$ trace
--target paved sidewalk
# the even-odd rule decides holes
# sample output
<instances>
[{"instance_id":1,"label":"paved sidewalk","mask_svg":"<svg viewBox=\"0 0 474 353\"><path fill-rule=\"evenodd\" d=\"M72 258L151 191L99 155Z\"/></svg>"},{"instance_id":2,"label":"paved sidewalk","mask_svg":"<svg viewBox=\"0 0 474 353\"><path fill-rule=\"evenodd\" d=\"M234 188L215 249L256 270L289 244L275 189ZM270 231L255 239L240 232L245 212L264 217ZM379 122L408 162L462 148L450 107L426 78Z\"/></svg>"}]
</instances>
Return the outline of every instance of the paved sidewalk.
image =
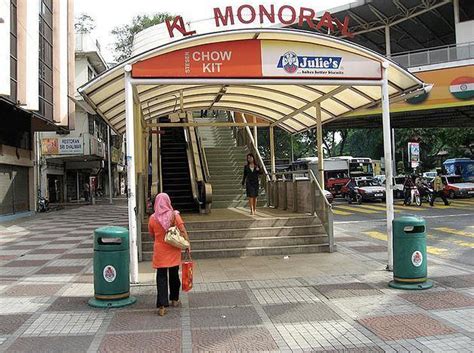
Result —
<instances>
[{"instance_id":1,"label":"paved sidewalk","mask_svg":"<svg viewBox=\"0 0 474 353\"><path fill-rule=\"evenodd\" d=\"M158 317L154 308L155 289L149 263L140 264L140 285L132 287L132 293L139 298L136 305L122 309L100 310L87 307L87 300L93 295L92 274L92 231L99 226L113 224L126 225L126 205L97 205L64 210L28 219L13 225L0 225L0 351L15 352L58 352L265 351L320 351L343 352L402 351L473 352L474 322L474 270L430 257L429 276L436 281L435 288L427 291L406 292L387 288L391 274L384 271L385 247L383 243L370 242L356 236L339 235L337 239L339 252L334 254L293 255L287 259L280 257L257 257L241 259L197 260L195 289L182 297L183 308L170 310L166 317Z\"/></svg>"}]
</instances>

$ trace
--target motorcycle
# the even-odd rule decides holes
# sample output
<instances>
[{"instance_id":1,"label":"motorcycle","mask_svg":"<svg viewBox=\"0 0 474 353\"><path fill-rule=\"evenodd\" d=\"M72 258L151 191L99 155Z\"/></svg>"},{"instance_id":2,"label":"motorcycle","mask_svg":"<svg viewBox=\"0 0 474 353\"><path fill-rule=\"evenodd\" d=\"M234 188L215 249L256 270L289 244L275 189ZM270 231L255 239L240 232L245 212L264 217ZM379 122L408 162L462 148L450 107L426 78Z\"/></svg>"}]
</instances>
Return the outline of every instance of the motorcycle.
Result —
<instances>
[{"instance_id":1,"label":"motorcycle","mask_svg":"<svg viewBox=\"0 0 474 353\"><path fill-rule=\"evenodd\" d=\"M350 193L346 195L346 199L350 205L351 204L355 201L358 205L362 204L362 195L358 192L357 187L354 194L354 196L351 196L351 193Z\"/></svg>"},{"instance_id":2,"label":"motorcycle","mask_svg":"<svg viewBox=\"0 0 474 353\"><path fill-rule=\"evenodd\" d=\"M422 202L426 202L431 203L431 202L433 195L433 191L428 185L424 184L423 184L419 187L419 191Z\"/></svg>"},{"instance_id":3,"label":"motorcycle","mask_svg":"<svg viewBox=\"0 0 474 353\"><path fill-rule=\"evenodd\" d=\"M413 203L417 206L421 206L422 204L422 199L419 191L417 187L412 187L410 190L410 196L409 198L404 200L404 204L405 206L409 206Z\"/></svg>"},{"instance_id":4,"label":"motorcycle","mask_svg":"<svg viewBox=\"0 0 474 353\"><path fill-rule=\"evenodd\" d=\"M38 212L44 213L42 212L48 212L49 210L49 202L45 197L41 196L39 196L38 201Z\"/></svg>"}]
</instances>

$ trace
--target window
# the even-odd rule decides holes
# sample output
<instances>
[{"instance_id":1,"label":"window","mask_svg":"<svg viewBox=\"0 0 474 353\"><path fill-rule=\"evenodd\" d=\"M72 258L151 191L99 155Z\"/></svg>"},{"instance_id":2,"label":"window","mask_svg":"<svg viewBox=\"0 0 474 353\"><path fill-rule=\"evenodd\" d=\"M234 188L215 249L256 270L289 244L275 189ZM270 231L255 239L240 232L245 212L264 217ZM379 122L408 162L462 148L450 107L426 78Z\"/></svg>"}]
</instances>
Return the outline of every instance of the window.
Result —
<instances>
[{"instance_id":1,"label":"window","mask_svg":"<svg viewBox=\"0 0 474 353\"><path fill-rule=\"evenodd\" d=\"M10 3L10 91L10 99L16 103L17 99L17 65L18 61L17 56L17 0L11 0Z\"/></svg>"},{"instance_id":2,"label":"window","mask_svg":"<svg viewBox=\"0 0 474 353\"><path fill-rule=\"evenodd\" d=\"M39 114L48 119L53 121L53 35L52 22L53 18L52 11L52 0L40 0L39 31Z\"/></svg>"},{"instance_id":3,"label":"window","mask_svg":"<svg viewBox=\"0 0 474 353\"><path fill-rule=\"evenodd\" d=\"M472 0L459 0L459 11L460 21L462 22L474 20L474 7L472 3Z\"/></svg>"},{"instance_id":4,"label":"window","mask_svg":"<svg viewBox=\"0 0 474 353\"><path fill-rule=\"evenodd\" d=\"M94 136L95 132L95 117L92 115L88 114L88 120L89 130L89 134Z\"/></svg>"}]
</instances>

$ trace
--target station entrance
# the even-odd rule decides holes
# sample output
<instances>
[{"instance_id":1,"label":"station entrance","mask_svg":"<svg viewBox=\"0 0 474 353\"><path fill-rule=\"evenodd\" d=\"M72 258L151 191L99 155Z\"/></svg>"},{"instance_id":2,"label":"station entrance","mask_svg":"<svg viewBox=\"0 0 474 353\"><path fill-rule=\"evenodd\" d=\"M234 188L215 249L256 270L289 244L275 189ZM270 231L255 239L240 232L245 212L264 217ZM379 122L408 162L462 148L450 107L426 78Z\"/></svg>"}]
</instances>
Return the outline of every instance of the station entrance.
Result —
<instances>
[{"instance_id":1,"label":"station entrance","mask_svg":"<svg viewBox=\"0 0 474 353\"><path fill-rule=\"evenodd\" d=\"M420 95L430 87L402 68L380 55L362 47L327 35L291 29L242 29L188 37L156 48L132 58L104 73L79 89L81 95L117 132L126 135L127 149L126 153L131 261L131 282L138 282L138 258L148 251L141 242L141 224L145 218L148 185L151 194L168 190L185 211L197 213L191 218L202 217L197 229L213 222L226 222L219 234L238 232L245 218L235 216L240 206L219 197L217 190L231 190L245 161L239 156L252 151L264 169L263 183L266 202L261 217L267 220L267 228L273 228L276 236L284 229L294 232L298 227L294 220L302 217L309 226L319 227L328 251L334 251L334 239L331 209L324 196L322 134L323 125L364 108L381 105L383 118L387 197L388 265L391 266L391 225L393 210L389 103L395 100L401 100ZM308 171L308 180L297 180L287 173L276 172L274 130L281 129L290 134L297 134L310 129L317 129L318 173ZM251 133L251 127L269 128L271 157L269 168L265 168L258 151L258 143ZM201 232L201 238L194 238L209 245L214 241L225 242L211 232ZM244 239L244 247L255 247ZM217 169L210 174L210 162ZM294 249L303 249L302 244L296 244ZM247 225L257 220L249 219ZM240 135L233 132L240 129Z\"/></svg>"}]
</instances>

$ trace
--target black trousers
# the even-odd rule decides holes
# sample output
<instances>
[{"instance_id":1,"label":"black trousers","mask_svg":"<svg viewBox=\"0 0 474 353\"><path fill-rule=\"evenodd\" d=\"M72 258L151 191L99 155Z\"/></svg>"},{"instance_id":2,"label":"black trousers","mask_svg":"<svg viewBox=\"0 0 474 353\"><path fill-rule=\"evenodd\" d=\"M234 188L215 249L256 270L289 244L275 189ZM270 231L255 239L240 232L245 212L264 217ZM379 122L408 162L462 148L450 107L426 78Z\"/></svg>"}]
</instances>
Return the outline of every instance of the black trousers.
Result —
<instances>
[{"instance_id":1,"label":"black trousers","mask_svg":"<svg viewBox=\"0 0 474 353\"><path fill-rule=\"evenodd\" d=\"M179 301L179 294L181 283L179 277L179 265L174 267L166 268L158 268L156 273L157 293L157 307L169 306L169 301ZM168 271L169 273L169 300L168 299Z\"/></svg>"},{"instance_id":2,"label":"black trousers","mask_svg":"<svg viewBox=\"0 0 474 353\"><path fill-rule=\"evenodd\" d=\"M441 197L445 205L448 205L449 203L443 191L433 191L433 192L430 205L433 206L434 203L437 197Z\"/></svg>"}]
</instances>

